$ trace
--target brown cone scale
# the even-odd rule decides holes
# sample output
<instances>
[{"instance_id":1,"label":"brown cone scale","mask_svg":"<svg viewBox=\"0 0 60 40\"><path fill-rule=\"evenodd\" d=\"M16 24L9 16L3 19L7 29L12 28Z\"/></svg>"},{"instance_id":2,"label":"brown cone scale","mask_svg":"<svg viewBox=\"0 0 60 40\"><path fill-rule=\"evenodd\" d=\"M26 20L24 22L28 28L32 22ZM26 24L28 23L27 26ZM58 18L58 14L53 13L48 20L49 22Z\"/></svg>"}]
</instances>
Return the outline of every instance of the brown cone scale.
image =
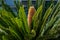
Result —
<instances>
[{"instance_id":1,"label":"brown cone scale","mask_svg":"<svg viewBox=\"0 0 60 40\"><path fill-rule=\"evenodd\" d=\"M28 11L28 26L30 26L32 21L32 18L36 10L35 10L34 6L31 6Z\"/></svg>"}]
</instances>

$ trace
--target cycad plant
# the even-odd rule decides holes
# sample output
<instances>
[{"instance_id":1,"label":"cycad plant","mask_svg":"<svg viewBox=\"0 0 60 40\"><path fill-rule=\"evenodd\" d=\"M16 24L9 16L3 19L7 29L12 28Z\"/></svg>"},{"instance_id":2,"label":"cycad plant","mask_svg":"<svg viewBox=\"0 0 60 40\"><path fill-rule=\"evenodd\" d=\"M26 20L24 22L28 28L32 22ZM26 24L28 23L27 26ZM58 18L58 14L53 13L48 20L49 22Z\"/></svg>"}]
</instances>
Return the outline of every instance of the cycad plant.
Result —
<instances>
[{"instance_id":1,"label":"cycad plant","mask_svg":"<svg viewBox=\"0 0 60 40\"><path fill-rule=\"evenodd\" d=\"M30 11L32 10L33 14L32 12L31 15L29 15L30 13L29 11L28 14L30 17L32 14L31 20L29 25L28 24L29 21L26 19L29 19L30 20L29 17L26 16L25 10L23 5L21 5L23 4L18 1L17 4L15 0L14 2L16 6L15 5L17 12L17 16L15 13L11 8L11 7L7 5L4 1L5 0L0 1L2 2L2 9L0 9L0 40L60 40L60 1L58 0L55 6L54 4L54 0L50 0L50 4L48 8L47 7L47 11L46 9L45 6L46 8L45 3L46 3L45 0L36 0L36 5L35 6L36 10L33 8L35 7L30 5L32 5L31 0L28 0L28 9L31 9L29 7L31 6L33 9L29 10Z\"/></svg>"}]
</instances>

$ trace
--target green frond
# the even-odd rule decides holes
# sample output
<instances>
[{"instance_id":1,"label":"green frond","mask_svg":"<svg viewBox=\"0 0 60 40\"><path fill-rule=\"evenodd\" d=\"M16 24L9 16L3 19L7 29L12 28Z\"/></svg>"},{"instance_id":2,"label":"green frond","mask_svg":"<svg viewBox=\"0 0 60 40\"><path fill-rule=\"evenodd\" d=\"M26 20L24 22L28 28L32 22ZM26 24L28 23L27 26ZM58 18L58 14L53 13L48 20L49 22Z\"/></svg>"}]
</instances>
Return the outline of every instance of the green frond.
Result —
<instances>
[{"instance_id":1,"label":"green frond","mask_svg":"<svg viewBox=\"0 0 60 40\"><path fill-rule=\"evenodd\" d=\"M24 5L22 5L22 3L18 0L16 3L16 0L14 1L16 9L17 9L17 15L16 15L10 6L5 3L4 4L4 0L1 0L2 5L2 9L0 9L0 40L60 40L59 36L60 38L60 1L58 0L55 6L54 4L54 0L50 0L50 4L46 10L45 9L46 5L44 4L46 4L45 0L36 0L36 4L35 5L36 11L33 16L32 18L31 29L28 25L28 22L24 7ZM29 8L32 4L32 0L27 0L28 3L27 8L28 6L28 10Z\"/></svg>"}]
</instances>

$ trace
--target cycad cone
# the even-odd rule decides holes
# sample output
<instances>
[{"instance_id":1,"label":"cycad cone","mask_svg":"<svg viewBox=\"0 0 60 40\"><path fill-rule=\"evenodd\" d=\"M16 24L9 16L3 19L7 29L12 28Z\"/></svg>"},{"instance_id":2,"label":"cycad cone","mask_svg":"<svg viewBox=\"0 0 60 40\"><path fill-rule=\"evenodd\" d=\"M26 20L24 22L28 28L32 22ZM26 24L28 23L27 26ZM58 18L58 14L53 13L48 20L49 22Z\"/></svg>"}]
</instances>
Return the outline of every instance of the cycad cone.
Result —
<instances>
[{"instance_id":1,"label":"cycad cone","mask_svg":"<svg viewBox=\"0 0 60 40\"><path fill-rule=\"evenodd\" d=\"M28 11L28 26L30 26L32 21L32 18L36 10L35 10L34 6L30 6L29 10Z\"/></svg>"}]
</instances>

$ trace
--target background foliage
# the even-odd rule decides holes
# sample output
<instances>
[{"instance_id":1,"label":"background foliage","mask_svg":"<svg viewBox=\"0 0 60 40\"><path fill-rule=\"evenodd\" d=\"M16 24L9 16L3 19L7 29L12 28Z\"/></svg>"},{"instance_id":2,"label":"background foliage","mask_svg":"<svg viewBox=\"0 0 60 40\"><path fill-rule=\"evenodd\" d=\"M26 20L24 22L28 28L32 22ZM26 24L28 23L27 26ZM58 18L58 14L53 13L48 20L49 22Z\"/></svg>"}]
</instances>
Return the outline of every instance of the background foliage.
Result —
<instances>
[{"instance_id":1,"label":"background foliage","mask_svg":"<svg viewBox=\"0 0 60 40\"><path fill-rule=\"evenodd\" d=\"M15 15L15 14L9 5L5 4L4 0L1 0L2 4L2 9L0 9L0 40L60 40L59 36L60 38L60 1L58 0L55 6L54 4L54 0L51 0L51 2L48 8L45 10L45 0L36 0L36 7L35 5L36 10L37 10L32 18L32 21L31 28L28 27L27 18L24 8L24 6L22 5L23 4L18 1L17 4L15 0L14 2L16 6L17 12L18 15ZM28 10L29 8L32 4L31 5L31 0L28 0Z\"/></svg>"}]
</instances>

